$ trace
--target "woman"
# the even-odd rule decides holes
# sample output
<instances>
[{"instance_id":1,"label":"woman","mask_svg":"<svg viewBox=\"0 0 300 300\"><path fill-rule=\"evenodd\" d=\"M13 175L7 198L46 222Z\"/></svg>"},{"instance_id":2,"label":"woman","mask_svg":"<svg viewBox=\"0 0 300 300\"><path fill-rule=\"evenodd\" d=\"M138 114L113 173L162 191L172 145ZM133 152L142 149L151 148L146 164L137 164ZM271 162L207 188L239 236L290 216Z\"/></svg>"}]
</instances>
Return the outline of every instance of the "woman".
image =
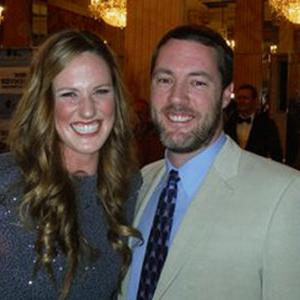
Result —
<instances>
[{"instance_id":1,"label":"woman","mask_svg":"<svg viewBox=\"0 0 300 300\"><path fill-rule=\"evenodd\" d=\"M119 283L126 271L131 258L131 254L125 239L130 236L139 237L138 232L129 226L133 211L134 201L140 180L134 167L131 146L131 136L124 89L117 64L110 50L102 40L87 32L63 31L52 36L42 45L33 60L29 81L15 114L9 138L11 153L0 156L0 264L1 272L0 281L1 299L110 299L116 296Z\"/></svg>"}]
</instances>

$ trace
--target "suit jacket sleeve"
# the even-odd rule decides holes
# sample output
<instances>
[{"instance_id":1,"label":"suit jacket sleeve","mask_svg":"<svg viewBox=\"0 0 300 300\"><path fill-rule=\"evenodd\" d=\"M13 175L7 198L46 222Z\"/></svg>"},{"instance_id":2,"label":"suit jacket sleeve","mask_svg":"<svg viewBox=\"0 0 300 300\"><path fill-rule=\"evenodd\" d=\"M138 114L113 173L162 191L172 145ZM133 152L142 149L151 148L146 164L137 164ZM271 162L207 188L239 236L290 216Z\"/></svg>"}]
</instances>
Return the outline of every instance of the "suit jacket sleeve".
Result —
<instances>
[{"instance_id":1,"label":"suit jacket sleeve","mask_svg":"<svg viewBox=\"0 0 300 300\"><path fill-rule=\"evenodd\" d=\"M264 247L263 260L263 268L262 272L263 276L263 300L300 300L300 235L300 202L299 195L300 181L297 177L282 194L269 224Z\"/></svg>"}]
</instances>

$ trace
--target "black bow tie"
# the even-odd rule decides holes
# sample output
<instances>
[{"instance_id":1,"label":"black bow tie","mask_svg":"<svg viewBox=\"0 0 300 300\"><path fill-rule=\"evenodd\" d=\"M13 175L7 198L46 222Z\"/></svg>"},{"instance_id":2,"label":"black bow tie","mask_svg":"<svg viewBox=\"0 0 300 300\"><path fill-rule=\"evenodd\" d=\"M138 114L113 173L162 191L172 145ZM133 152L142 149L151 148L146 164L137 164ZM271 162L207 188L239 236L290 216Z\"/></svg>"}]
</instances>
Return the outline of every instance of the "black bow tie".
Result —
<instances>
[{"instance_id":1,"label":"black bow tie","mask_svg":"<svg viewBox=\"0 0 300 300\"><path fill-rule=\"evenodd\" d=\"M244 118L239 116L238 117L237 122L240 123L246 123L251 124L251 117Z\"/></svg>"}]
</instances>

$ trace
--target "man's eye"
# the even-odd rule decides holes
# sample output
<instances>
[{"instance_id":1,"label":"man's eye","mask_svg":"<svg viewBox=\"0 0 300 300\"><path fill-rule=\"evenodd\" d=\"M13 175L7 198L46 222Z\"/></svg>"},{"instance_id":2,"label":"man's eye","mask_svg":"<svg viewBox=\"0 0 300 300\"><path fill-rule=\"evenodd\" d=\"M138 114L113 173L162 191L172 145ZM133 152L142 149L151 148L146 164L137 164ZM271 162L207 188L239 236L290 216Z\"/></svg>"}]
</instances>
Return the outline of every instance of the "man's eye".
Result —
<instances>
[{"instance_id":1,"label":"man's eye","mask_svg":"<svg viewBox=\"0 0 300 300\"><path fill-rule=\"evenodd\" d=\"M203 81L199 80L192 80L191 83L192 86L197 88L205 86L207 86L207 83Z\"/></svg>"},{"instance_id":2,"label":"man's eye","mask_svg":"<svg viewBox=\"0 0 300 300\"><path fill-rule=\"evenodd\" d=\"M172 83L172 79L170 78L164 77L160 77L156 79L157 84L162 85L171 85Z\"/></svg>"}]
</instances>

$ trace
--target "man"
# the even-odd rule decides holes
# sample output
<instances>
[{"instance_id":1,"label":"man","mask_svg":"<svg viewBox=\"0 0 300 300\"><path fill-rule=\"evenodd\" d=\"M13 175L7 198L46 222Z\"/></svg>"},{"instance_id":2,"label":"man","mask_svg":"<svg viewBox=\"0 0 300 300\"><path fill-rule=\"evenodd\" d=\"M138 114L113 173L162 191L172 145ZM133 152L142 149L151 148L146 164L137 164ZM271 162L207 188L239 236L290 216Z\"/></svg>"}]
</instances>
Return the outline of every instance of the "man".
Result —
<instances>
[{"instance_id":1,"label":"man","mask_svg":"<svg viewBox=\"0 0 300 300\"><path fill-rule=\"evenodd\" d=\"M231 118L225 123L225 132L233 138L243 148L256 154L271 158L280 162L282 161L282 152L278 130L274 121L269 117L267 112L258 112L258 102L257 91L255 87L249 84L243 84L238 89L236 94L237 104L237 114L233 114Z\"/></svg>"},{"instance_id":2,"label":"man","mask_svg":"<svg viewBox=\"0 0 300 300\"><path fill-rule=\"evenodd\" d=\"M232 140L223 133L222 110L229 102L233 90L232 77L232 51L220 35L206 27L182 26L169 31L159 43L152 59L151 109L153 119L160 132L161 140L166 148L165 159L152 163L143 169L143 181L136 210L135 224L144 236L144 243L130 240L133 251L132 264L123 286L125 299L204 300L300 300L300 177L297 171L243 150ZM165 189L167 177L169 186Z\"/></svg>"}]
</instances>

